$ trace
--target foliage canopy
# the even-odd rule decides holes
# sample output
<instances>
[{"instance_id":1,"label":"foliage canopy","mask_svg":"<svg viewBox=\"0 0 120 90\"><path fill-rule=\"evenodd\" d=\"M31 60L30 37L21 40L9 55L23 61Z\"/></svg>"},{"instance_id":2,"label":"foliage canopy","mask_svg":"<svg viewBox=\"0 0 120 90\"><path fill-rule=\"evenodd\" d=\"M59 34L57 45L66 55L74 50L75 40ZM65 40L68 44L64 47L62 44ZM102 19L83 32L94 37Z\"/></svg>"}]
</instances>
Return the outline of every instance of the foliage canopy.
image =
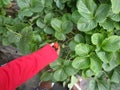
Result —
<instances>
[{"instance_id":1,"label":"foliage canopy","mask_svg":"<svg viewBox=\"0 0 120 90\"><path fill-rule=\"evenodd\" d=\"M71 82L68 86L73 85L73 79L75 75L79 74L83 77L88 78L92 78L91 82L90 80L89 90L120 90L114 86L119 86L120 82L120 0L17 0L18 10L15 14L15 16L12 15L6 10L11 8L10 4L14 1L12 0L0 0L0 42L4 45L12 45L20 49L23 54L27 54L32 52L43 46L47 43L58 41L61 45L61 54L59 59L50 65L52 72L46 71L41 75L41 79L44 80L60 81L68 83Z\"/></svg>"}]
</instances>

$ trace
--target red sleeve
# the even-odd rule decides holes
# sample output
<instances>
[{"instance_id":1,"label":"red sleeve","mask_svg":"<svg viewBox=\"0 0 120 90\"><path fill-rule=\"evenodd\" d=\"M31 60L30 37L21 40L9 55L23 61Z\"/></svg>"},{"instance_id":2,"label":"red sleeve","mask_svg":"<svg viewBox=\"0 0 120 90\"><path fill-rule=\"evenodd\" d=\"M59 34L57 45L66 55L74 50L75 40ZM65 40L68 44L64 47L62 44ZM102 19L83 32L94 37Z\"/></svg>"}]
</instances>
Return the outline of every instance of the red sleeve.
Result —
<instances>
[{"instance_id":1,"label":"red sleeve","mask_svg":"<svg viewBox=\"0 0 120 90\"><path fill-rule=\"evenodd\" d=\"M1 67L0 68L0 90L13 90L29 79L39 72L41 70L46 66L57 59L58 56L54 49L49 45L47 45L45 46L39 50L31 54L18 58L5 65Z\"/></svg>"}]
</instances>

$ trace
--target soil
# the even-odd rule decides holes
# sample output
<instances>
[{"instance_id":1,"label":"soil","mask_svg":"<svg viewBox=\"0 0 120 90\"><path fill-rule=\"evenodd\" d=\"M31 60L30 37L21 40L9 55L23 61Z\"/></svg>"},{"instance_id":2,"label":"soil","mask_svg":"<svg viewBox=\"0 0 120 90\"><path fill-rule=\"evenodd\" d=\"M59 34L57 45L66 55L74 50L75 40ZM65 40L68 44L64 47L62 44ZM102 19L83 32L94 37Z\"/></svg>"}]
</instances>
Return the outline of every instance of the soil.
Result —
<instances>
[{"instance_id":1,"label":"soil","mask_svg":"<svg viewBox=\"0 0 120 90\"><path fill-rule=\"evenodd\" d=\"M38 87L40 80L40 75L38 74L36 75L32 78L19 87L17 90L34 90Z\"/></svg>"},{"instance_id":2,"label":"soil","mask_svg":"<svg viewBox=\"0 0 120 90\"><path fill-rule=\"evenodd\" d=\"M9 62L9 61L13 61L12 60L21 56L23 55L19 52L19 50L11 46L4 46L0 45L0 65L2 65Z\"/></svg>"}]
</instances>

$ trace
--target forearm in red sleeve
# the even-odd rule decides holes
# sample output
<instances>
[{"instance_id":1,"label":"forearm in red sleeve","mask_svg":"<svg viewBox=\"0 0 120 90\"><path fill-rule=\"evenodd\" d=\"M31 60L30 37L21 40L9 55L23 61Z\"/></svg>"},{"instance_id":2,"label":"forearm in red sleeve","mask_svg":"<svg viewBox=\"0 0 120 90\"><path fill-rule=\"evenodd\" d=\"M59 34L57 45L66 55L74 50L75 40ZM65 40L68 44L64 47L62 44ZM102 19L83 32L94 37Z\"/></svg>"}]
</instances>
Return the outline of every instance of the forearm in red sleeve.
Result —
<instances>
[{"instance_id":1,"label":"forearm in red sleeve","mask_svg":"<svg viewBox=\"0 0 120 90\"><path fill-rule=\"evenodd\" d=\"M49 45L47 45L45 46L39 50L31 54L18 58L5 65L1 67L0 68L0 90L13 90L26 81L32 77L36 74L46 66L52 62L57 59L58 56L54 49Z\"/></svg>"}]
</instances>

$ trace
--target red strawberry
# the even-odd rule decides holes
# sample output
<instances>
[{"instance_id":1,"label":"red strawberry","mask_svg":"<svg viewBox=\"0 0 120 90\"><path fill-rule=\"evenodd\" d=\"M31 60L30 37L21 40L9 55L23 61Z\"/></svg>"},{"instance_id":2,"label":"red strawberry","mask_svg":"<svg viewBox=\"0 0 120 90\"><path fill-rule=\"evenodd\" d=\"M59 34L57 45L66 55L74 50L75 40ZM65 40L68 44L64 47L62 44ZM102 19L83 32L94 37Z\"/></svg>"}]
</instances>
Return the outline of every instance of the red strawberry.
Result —
<instances>
[{"instance_id":1,"label":"red strawberry","mask_svg":"<svg viewBox=\"0 0 120 90\"><path fill-rule=\"evenodd\" d=\"M55 42L53 47L57 50L59 46L58 42Z\"/></svg>"}]
</instances>

